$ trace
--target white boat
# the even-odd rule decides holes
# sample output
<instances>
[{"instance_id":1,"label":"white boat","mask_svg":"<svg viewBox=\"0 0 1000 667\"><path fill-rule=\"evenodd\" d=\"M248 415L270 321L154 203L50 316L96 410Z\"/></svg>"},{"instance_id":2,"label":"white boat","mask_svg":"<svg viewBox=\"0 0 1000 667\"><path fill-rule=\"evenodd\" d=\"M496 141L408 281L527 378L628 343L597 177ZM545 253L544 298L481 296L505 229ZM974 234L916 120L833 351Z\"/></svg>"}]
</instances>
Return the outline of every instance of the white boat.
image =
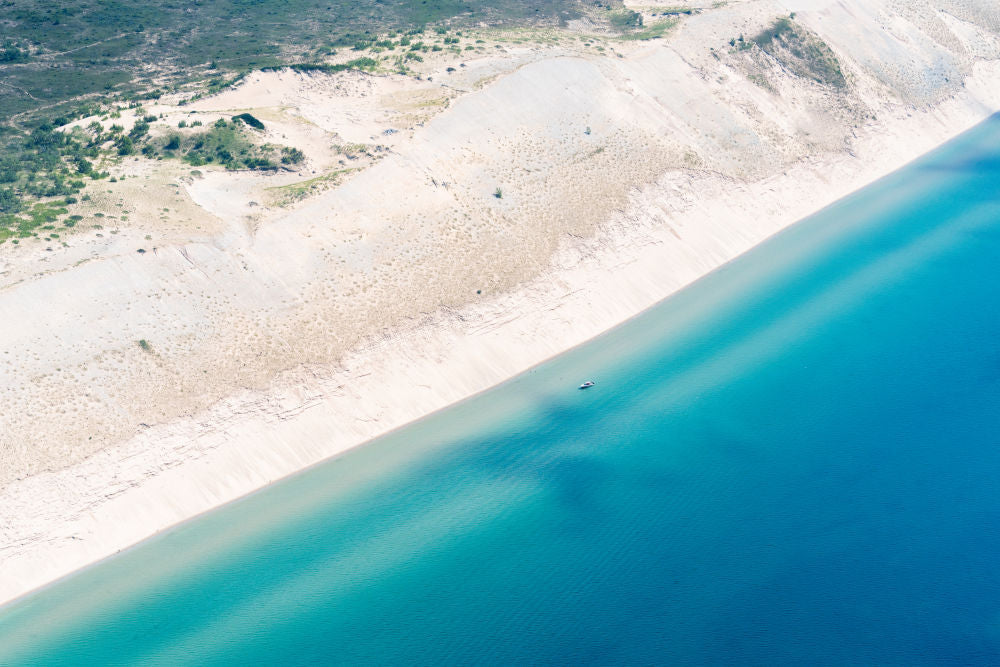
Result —
<instances>
[{"instance_id":1,"label":"white boat","mask_svg":"<svg viewBox=\"0 0 1000 667\"><path fill-rule=\"evenodd\" d=\"M585 382L579 386L579 389L586 389L595 385L596 383L592 381L587 381Z\"/></svg>"}]
</instances>

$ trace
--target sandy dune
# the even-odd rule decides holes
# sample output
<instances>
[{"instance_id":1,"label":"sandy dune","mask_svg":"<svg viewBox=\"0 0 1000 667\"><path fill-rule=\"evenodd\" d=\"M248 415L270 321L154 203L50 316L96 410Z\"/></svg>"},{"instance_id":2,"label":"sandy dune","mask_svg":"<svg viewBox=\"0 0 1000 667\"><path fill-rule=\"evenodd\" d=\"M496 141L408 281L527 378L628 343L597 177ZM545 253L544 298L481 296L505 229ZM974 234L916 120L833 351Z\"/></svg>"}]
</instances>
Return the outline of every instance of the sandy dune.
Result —
<instances>
[{"instance_id":1,"label":"sandy dune","mask_svg":"<svg viewBox=\"0 0 1000 667\"><path fill-rule=\"evenodd\" d=\"M608 41L604 52L583 48L573 31L559 44L520 46L458 62L428 59L420 80L396 75L257 73L235 89L187 107L157 108L173 120L195 112L206 120L247 108L266 121L269 140L303 147L308 159L304 171L265 176L129 162L120 168L128 176L92 205L119 208L118 217L55 248L0 246L0 509L0 601L9 599L165 528L501 381L630 317L796 220L907 162L1000 109L1000 18L987 0L802 2L736 2L684 18L664 39L641 42ZM795 59L729 45L740 34L750 38L793 10L796 24L836 55L846 86L797 73Z\"/></svg>"}]
</instances>

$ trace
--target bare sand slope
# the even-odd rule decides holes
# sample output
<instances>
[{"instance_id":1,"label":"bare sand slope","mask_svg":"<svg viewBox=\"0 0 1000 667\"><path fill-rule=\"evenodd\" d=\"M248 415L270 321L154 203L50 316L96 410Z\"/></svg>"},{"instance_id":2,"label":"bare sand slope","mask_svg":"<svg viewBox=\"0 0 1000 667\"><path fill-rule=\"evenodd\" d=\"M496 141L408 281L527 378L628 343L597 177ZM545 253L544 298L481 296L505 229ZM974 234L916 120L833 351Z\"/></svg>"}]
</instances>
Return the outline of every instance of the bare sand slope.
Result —
<instances>
[{"instance_id":1,"label":"bare sand slope","mask_svg":"<svg viewBox=\"0 0 1000 667\"><path fill-rule=\"evenodd\" d=\"M937 2L736 2L686 18L660 41L616 42L603 53L559 46L516 49L465 63L428 62L422 80L349 74L313 77L291 73L256 74L242 87L198 104L202 114L250 108L265 118L274 137L306 142L308 173L265 177L124 165L141 182L160 183L183 216L146 217L141 189L117 235L82 236L55 252L0 247L0 601L4 601L185 519L501 381L628 318L796 220L912 159L1000 109L1000 24L990 2L950 0ZM743 46L795 11L793 42ZM291 199L275 196L313 174L327 185ZM366 160L345 159L344 143L378 145ZM147 237L162 224L169 227L154 244Z\"/></svg>"}]
</instances>

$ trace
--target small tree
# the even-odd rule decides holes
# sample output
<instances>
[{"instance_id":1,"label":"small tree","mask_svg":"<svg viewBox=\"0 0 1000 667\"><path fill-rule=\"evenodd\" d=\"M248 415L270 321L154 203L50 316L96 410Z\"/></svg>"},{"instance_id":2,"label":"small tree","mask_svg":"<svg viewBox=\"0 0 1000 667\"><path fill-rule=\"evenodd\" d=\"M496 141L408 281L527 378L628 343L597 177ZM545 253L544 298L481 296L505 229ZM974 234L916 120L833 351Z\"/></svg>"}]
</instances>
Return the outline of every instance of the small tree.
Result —
<instances>
[{"instance_id":1,"label":"small tree","mask_svg":"<svg viewBox=\"0 0 1000 667\"><path fill-rule=\"evenodd\" d=\"M149 123L141 120L135 123L129 133L129 137L134 140L137 140L148 134L150 127Z\"/></svg>"},{"instance_id":2,"label":"small tree","mask_svg":"<svg viewBox=\"0 0 1000 667\"><path fill-rule=\"evenodd\" d=\"M0 213L16 213L23 209L23 204L20 198L16 195L12 189L8 188L0 189Z\"/></svg>"},{"instance_id":3,"label":"small tree","mask_svg":"<svg viewBox=\"0 0 1000 667\"><path fill-rule=\"evenodd\" d=\"M82 156L77 156L73 159L76 165L77 171L80 174L91 174L93 170L93 166L92 163Z\"/></svg>"},{"instance_id":4,"label":"small tree","mask_svg":"<svg viewBox=\"0 0 1000 667\"><path fill-rule=\"evenodd\" d=\"M127 156L135 153L135 149L132 140L128 137L123 136L118 138L115 142L118 150L118 154L122 156Z\"/></svg>"}]
</instances>

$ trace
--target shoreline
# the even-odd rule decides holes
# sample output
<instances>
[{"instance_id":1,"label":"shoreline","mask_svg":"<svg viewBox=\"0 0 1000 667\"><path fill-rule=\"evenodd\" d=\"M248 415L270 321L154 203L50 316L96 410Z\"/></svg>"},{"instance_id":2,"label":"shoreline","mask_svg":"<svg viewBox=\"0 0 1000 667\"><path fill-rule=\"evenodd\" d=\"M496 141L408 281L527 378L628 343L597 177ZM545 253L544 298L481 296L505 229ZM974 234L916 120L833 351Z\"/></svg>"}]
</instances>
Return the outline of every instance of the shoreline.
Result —
<instances>
[{"instance_id":1,"label":"shoreline","mask_svg":"<svg viewBox=\"0 0 1000 667\"><path fill-rule=\"evenodd\" d=\"M0 606L7 604L187 520L316 465L503 382L626 321L794 223L891 172L957 136L1000 109L1000 62L979 63L964 91L927 110L900 106L893 117L868 124L850 150L805 158L779 175L745 183L708 172L671 170L654 183L630 192L628 206L607 220L593 239L564 241L547 272L517 290L465 308L441 311L394 333L372 339L347 356L337 368L305 366L283 374L270 392L244 391L215 404L210 410L149 428L70 467L26 477L0 489L0 501L7 510L0 532L3 536Z\"/></svg>"}]
</instances>

